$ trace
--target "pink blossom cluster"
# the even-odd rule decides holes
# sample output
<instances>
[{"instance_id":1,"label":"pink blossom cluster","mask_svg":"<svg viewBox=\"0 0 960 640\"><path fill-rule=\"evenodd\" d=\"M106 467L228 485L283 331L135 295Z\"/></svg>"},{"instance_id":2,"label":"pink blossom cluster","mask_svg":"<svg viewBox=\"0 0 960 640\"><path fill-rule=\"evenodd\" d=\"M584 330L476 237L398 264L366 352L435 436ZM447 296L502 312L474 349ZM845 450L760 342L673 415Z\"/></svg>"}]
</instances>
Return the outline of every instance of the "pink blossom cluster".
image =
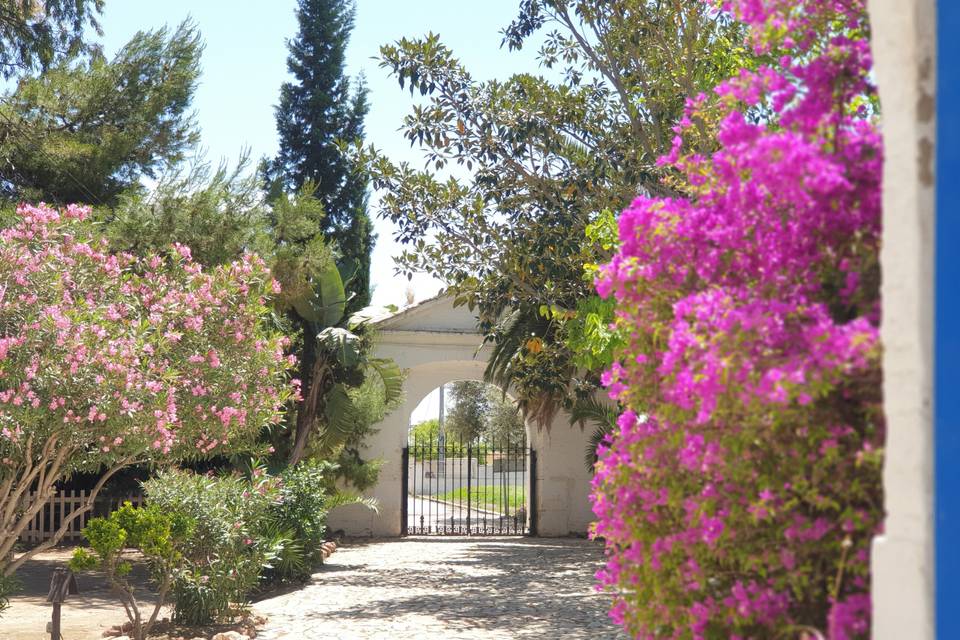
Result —
<instances>
[{"instance_id":1,"label":"pink blossom cluster","mask_svg":"<svg viewBox=\"0 0 960 640\"><path fill-rule=\"evenodd\" d=\"M142 258L110 252L82 207L70 206L61 211L50 207L21 205L15 225L0 232L0 455L5 461L0 477L32 464L44 445L64 453L64 473L74 465L93 469L104 463L192 457L251 446L262 426L279 421L281 408L294 391L287 377L291 364L284 351L288 340L268 327L266 300L275 285L263 261L250 255L235 263L207 271L192 261L187 247L175 246L168 255Z\"/></svg>"},{"instance_id":2,"label":"pink blossom cluster","mask_svg":"<svg viewBox=\"0 0 960 640\"><path fill-rule=\"evenodd\" d=\"M880 465L883 437L879 361L879 267L882 143L878 130L864 5L861 1L731 0L722 6L748 25L758 50L783 54L775 65L744 72L717 87L714 95L692 98L669 157L664 159L684 176L688 197L637 199L619 218L620 249L596 281L598 293L617 300L617 326L630 344L603 379L611 396L627 406L613 435L601 447L594 482L595 535L606 542L608 562L597 579L616 598L610 615L637 638L746 638L797 637L814 628L837 640L869 637L869 545L882 523ZM718 116L717 151L706 157L686 151L685 135L708 110ZM761 107L772 116L752 118Z\"/></svg>"}]
</instances>

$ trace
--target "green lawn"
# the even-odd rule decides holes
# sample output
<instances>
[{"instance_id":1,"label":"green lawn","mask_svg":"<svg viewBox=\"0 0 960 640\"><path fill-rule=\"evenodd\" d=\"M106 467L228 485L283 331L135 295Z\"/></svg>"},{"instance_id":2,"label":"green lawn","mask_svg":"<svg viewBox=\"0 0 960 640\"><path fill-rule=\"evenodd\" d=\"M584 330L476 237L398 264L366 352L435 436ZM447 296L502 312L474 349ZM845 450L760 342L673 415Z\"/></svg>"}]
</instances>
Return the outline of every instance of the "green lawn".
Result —
<instances>
[{"instance_id":1,"label":"green lawn","mask_svg":"<svg viewBox=\"0 0 960 640\"><path fill-rule=\"evenodd\" d=\"M470 502L472 506L501 513L505 512L504 505L505 500L509 513L513 513L518 509L525 506L525 492L523 486L513 485L504 486L482 485L470 488ZM467 487L461 488L437 495L437 499L452 502L466 504L467 500Z\"/></svg>"}]
</instances>

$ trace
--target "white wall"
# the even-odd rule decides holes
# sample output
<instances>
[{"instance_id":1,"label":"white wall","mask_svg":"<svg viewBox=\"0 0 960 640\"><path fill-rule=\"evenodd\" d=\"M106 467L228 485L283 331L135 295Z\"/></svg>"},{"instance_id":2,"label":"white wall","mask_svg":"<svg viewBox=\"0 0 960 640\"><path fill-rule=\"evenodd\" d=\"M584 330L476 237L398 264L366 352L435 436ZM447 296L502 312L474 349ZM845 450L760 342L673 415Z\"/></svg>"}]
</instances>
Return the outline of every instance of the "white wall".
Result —
<instances>
[{"instance_id":1,"label":"white wall","mask_svg":"<svg viewBox=\"0 0 960 640\"><path fill-rule=\"evenodd\" d=\"M936 51L935 0L869 0L876 71L880 93L885 151L882 273L885 413L888 428L884 472L885 505L887 512L884 535L875 539L872 554L873 638L885 640L926 640L934 638L933 485L932 379L933 365L933 305L935 86Z\"/></svg>"},{"instance_id":2,"label":"white wall","mask_svg":"<svg viewBox=\"0 0 960 640\"><path fill-rule=\"evenodd\" d=\"M453 308L449 300L440 299L425 302L378 324L379 330L377 356L393 358L407 373L404 389L406 396L403 406L388 415L365 445L363 456L384 460L377 485L366 493L379 501L379 514L355 505L339 508L330 514L329 523L332 529L356 536L400 536L400 517L402 493L406 490L401 485L401 450L405 446L411 413L424 397L442 384L458 380L482 380L487 350L477 350L482 338L475 331L476 319L463 308ZM547 537L586 533L592 518L589 500L590 475L582 462L590 434L589 430L570 425L568 417L563 414L557 416L549 429L538 430L528 425L528 440L537 452L538 534Z\"/></svg>"}]
</instances>

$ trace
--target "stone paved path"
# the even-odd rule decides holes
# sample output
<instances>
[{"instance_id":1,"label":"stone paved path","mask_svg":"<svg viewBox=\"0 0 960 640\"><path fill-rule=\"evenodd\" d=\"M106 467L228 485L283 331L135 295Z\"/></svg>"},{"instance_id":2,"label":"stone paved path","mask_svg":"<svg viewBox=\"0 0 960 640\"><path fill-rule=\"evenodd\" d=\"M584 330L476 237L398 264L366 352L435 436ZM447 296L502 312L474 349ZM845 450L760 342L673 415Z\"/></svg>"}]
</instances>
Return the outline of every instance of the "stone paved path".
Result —
<instances>
[{"instance_id":1,"label":"stone paved path","mask_svg":"<svg viewBox=\"0 0 960 640\"><path fill-rule=\"evenodd\" d=\"M610 640L623 638L605 616L609 599L592 591L593 575L601 563L600 546L587 540L512 538L408 538L399 540L347 544L340 548L306 588L256 603L255 609L271 618L258 640L393 640L398 639L433 640L507 640L531 638L542 640Z\"/></svg>"}]
</instances>

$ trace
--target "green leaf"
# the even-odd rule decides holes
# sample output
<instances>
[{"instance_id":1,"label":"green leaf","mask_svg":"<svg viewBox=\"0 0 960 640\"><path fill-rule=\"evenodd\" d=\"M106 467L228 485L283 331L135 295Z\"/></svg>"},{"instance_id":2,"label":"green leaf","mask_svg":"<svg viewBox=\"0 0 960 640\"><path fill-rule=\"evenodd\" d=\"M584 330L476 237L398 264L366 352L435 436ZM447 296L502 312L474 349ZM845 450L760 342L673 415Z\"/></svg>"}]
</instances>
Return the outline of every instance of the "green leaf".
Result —
<instances>
[{"instance_id":1,"label":"green leaf","mask_svg":"<svg viewBox=\"0 0 960 640\"><path fill-rule=\"evenodd\" d=\"M340 323L344 315L347 297L340 272L335 264L330 264L311 281L312 289L310 294L292 301L292 305L303 318L311 322L327 327L331 327Z\"/></svg>"},{"instance_id":2,"label":"green leaf","mask_svg":"<svg viewBox=\"0 0 960 640\"><path fill-rule=\"evenodd\" d=\"M349 394L346 386L342 384L337 384L327 393L325 410L326 428L321 436L323 448L333 448L343 443L353 432L357 426L362 420L362 416Z\"/></svg>"},{"instance_id":3,"label":"green leaf","mask_svg":"<svg viewBox=\"0 0 960 640\"><path fill-rule=\"evenodd\" d=\"M400 400L403 394L403 385L404 377L403 372L397 363L389 359L371 359L368 364L370 368L378 374L383 384L384 392L384 403L389 406Z\"/></svg>"},{"instance_id":4,"label":"green leaf","mask_svg":"<svg viewBox=\"0 0 960 640\"><path fill-rule=\"evenodd\" d=\"M332 354L338 364L345 368L354 368L360 364L363 357L361 339L355 334L346 329L338 327L329 327L319 333L317 337L318 345L325 351Z\"/></svg>"}]
</instances>

